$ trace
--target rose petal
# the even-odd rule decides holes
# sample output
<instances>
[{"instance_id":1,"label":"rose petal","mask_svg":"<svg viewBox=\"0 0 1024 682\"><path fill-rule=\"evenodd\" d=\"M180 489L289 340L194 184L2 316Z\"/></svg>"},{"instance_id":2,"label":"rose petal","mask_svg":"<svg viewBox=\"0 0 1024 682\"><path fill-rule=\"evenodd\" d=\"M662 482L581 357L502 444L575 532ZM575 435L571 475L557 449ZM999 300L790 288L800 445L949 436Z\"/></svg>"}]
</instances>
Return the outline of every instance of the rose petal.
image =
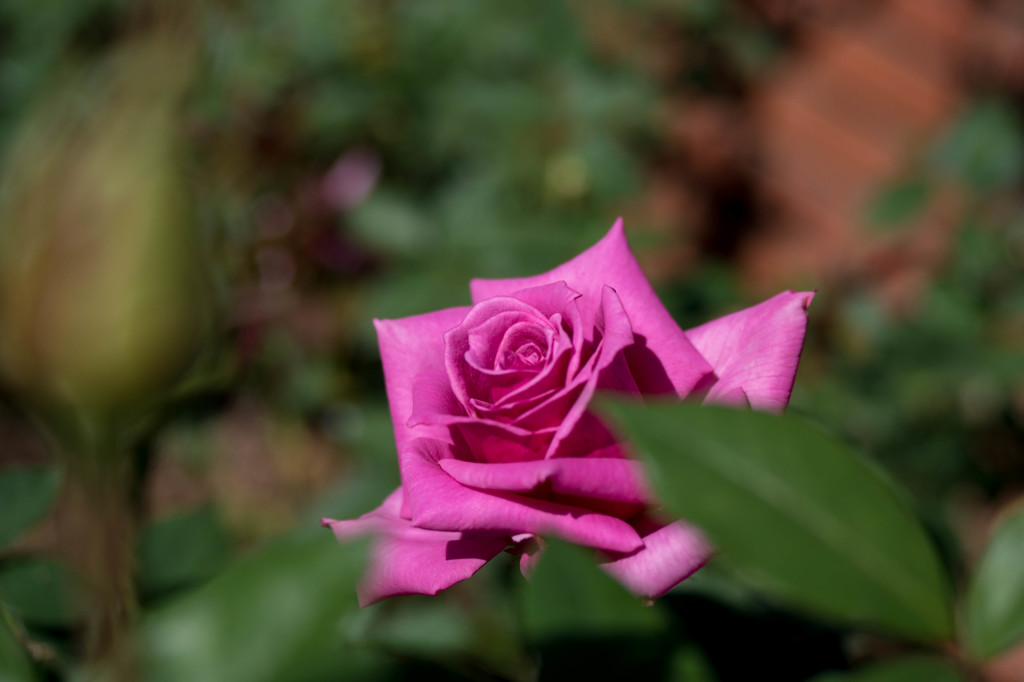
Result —
<instances>
[{"instance_id":1,"label":"rose petal","mask_svg":"<svg viewBox=\"0 0 1024 682\"><path fill-rule=\"evenodd\" d=\"M635 594L652 599L662 596L677 584L694 573L707 562L711 554L711 547L699 530L681 521L666 524L658 522L645 516L640 516L633 522L644 541L644 547L630 554L621 555L608 562L601 564L602 568Z\"/></svg>"},{"instance_id":2,"label":"rose petal","mask_svg":"<svg viewBox=\"0 0 1024 682\"><path fill-rule=\"evenodd\" d=\"M421 440L414 441L400 454L403 483L412 513L413 524L422 528L450 531L478 531L513 534L521 533L552 534L578 544L611 551L632 552L643 545L634 528L620 519L585 509L510 493L486 493L461 485L440 467L439 460L452 457L451 446L437 440Z\"/></svg>"},{"instance_id":3,"label":"rose petal","mask_svg":"<svg viewBox=\"0 0 1024 682\"><path fill-rule=\"evenodd\" d=\"M485 462L499 462L520 461L543 458L554 432L555 427L533 431L494 420L429 412L415 414L409 426L431 425L452 427L444 441L457 444L461 459Z\"/></svg>"},{"instance_id":4,"label":"rose petal","mask_svg":"<svg viewBox=\"0 0 1024 682\"><path fill-rule=\"evenodd\" d=\"M434 595L452 585L471 576L512 542L508 535L476 534L428 530L414 527L410 522L399 517L402 491L398 488L378 508L356 520L338 521L324 519L323 524L332 529L339 540L344 541L363 534L377 535L370 552L367 569L357 591L360 605L364 607L387 597L405 594L423 594Z\"/></svg>"},{"instance_id":5,"label":"rose petal","mask_svg":"<svg viewBox=\"0 0 1024 682\"><path fill-rule=\"evenodd\" d=\"M559 444L557 457L552 459L588 457L593 456L595 452L606 453L614 452L618 454L605 454L601 456L609 456L628 457L621 445L617 442L615 434L598 418L590 411L585 411L577 423L576 428Z\"/></svg>"},{"instance_id":6,"label":"rose petal","mask_svg":"<svg viewBox=\"0 0 1024 682\"><path fill-rule=\"evenodd\" d=\"M614 290L606 287L602 293L602 309L597 321L597 346L579 372L559 390L543 401L531 406L514 417L512 425L529 430L554 429L556 435L544 456L549 457L561 455L561 443L575 430L597 388L603 386L608 388L619 387L635 391L635 384L630 380L627 386L622 380L621 351L631 345L633 341L629 321ZM603 321L608 318L607 326Z\"/></svg>"},{"instance_id":7,"label":"rose petal","mask_svg":"<svg viewBox=\"0 0 1024 682\"><path fill-rule=\"evenodd\" d=\"M711 386L705 400L709 403L743 405L745 400L754 410L781 411L788 404L797 370L807 324L806 310L814 296L813 292L798 292L787 291L754 306L714 320L687 332L689 338L714 369L717 379Z\"/></svg>"},{"instance_id":8,"label":"rose petal","mask_svg":"<svg viewBox=\"0 0 1024 682\"><path fill-rule=\"evenodd\" d=\"M538 286L521 287L508 295L526 303L549 319L556 314L566 316L570 326L577 326L578 314L576 303L582 294L572 288L564 281L560 280ZM479 303L475 299L473 303Z\"/></svg>"},{"instance_id":9,"label":"rose petal","mask_svg":"<svg viewBox=\"0 0 1024 682\"><path fill-rule=\"evenodd\" d=\"M545 367L503 394L499 391L491 391L495 399L489 408L512 418L522 413L513 406L530 403L535 404L540 394L552 394L565 387L566 376L570 376L569 369L578 362L578 354L566 340L566 335L562 332L554 342L554 347Z\"/></svg>"},{"instance_id":10,"label":"rose petal","mask_svg":"<svg viewBox=\"0 0 1024 682\"><path fill-rule=\"evenodd\" d=\"M545 457L552 457L558 454L563 442L570 438L587 410L590 402L606 370L613 367L613 363L620 357L620 353L631 346L634 340L630 319L626 315L621 301L616 291L606 285L601 292L601 307L598 312L595 322L603 332L600 347L592 360L594 364L588 377L582 370L579 376L585 376L586 380L575 402L565 415L555 433Z\"/></svg>"},{"instance_id":11,"label":"rose petal","mask_svg":"<svg viewBox=\"0 0 1024 682\"><path fill-rule=\"evenodd\" d=\"M599 499L641 503L648 502L652 497L644 479L642 465L636 461L624 459L591 457L587 458L560 458L522 462L487 464L450 459L439 460L440 467L454 479L463 485L482 490L527 493L534 491L542 486L552 493Z\"/></svg>"},{"instance_id":12,"label":"rose petal","mask_svg":"<svg viewBox=\"0 0 1024 682\"><path fill-rule=\"evenodd\" d=\"M521 289L562 281L583 296L577 301L585 331L593 328L600 304L602 288L607 285L616 291L630 319L638 344L626 353L635 380L644 393L651 394L675 392L681 396L687 396L711 368L668 313L644 275L628 246L620 219L600 242L579 256L547 273L532 277L498 280L475 279L471 281L471 291L474 303L502 295L510 295Z\"/></svg>"},{"instance_id":13,"label":"rose petal","mask_svg":"<svg viewBox=\"0 0 1024 682\"><path fill-rule=\"evenodd\" d=\"M489 391L493 377L481 376L467 361L467 356L476 350L486 355L495 352L505 330L513 324L531 321L535 324L550 328L550 321L531 306L515 298L506 296L494 298L474 306L461 321L443 334L444 348L442 356L433 356L434 363L443 358L452 390L465 409L472 415L471 398L490 398ZM477 364L493 366L493 359L477 356ZM485 349L481 346L489 338L494 348Z\"/></svg>"},{"instance_id":14,"label":"rose petal","mask_svg":"<svg viewBox=\"0 0 1024 682\"><path fill-rule=\"evenodd\" d=\"M482 417L500 421L511 422L517 416L552 397L557 391L553 389L540 389L538 394L516 400L508 400L507 396L493 404L485 403L481 401L471 401L473 406Z\"/></svg>"},{"instance_id":15,"label":"rose petal","mask_svg":"<svg viewBox=\"0 0 1024 682\"><path fill-rule=\"evenodd\" d=\"M427 314L392 320L373 320L377 333L397 448L399 452L414 437L424 436L446 439L447 428L440 426L430 428L418 427L415 436L411 435L411 428L407 423L414 413L414 389L428 385L435 394L429 397L420 394L420 402L438 401L442 404L451 404L447 394L450 390L443 375L444 333L458 324L469 311L468 307L441 310ZM435 382L421 381L425 375L441 371Z\"/></svg>"},{"instance_id":16,"label":"rose petal","mask_svg":"<svg viewBox=\"0 0 1024 682\"><path fill-rule=\"evenodd\" d=\"M512 538L515 546L506 550L514 555L518 554L520 558L520 570L522 575L527 578L531 576L543 554L545 544L542 538L528 534L522 534Z\"/></svg>"},{"instance_id":17,"label":"rose petal","mask_svg":"<svg viewBox=\"0 0 1024 682\"><path fill-rule=\"evenodd\" d=\"M501 347L515 339L505 339L509 334L519 332L520 336L527 335L546 348L550 345L548 340L555 335L547 319L521 311L506 311L494 315L473 328L466 330L468 349L460 359L470 363L473 367L488 370L497 370L504 369L501 365L501 351L509 349ZM492 303L496 303L507 299L497 299Z\"/></svg>"}]
</instances>

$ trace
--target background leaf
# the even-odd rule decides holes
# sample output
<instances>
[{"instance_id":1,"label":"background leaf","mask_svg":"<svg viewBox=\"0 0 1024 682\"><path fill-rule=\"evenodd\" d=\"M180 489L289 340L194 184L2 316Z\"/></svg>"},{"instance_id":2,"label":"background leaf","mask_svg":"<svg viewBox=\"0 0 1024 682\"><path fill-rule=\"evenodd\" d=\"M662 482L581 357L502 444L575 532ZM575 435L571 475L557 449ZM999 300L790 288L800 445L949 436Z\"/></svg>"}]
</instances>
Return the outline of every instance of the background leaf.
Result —
<instances>
[{"instance_id":1,"label":"background leaf","mask_svg":"<svg viewBox=\"0 0 1024 682\"><path fill-rule=\"evenodd\" d=\"M523 607L526 628L534 639L571 635L651 634L665 626L664 614L659 610L646 606L598 568L595 556L578 548L555 541L546 541L541 559L526 584Z\"/></svg>"},{"instance_id":2,"label":"background leaf","mask_svg":"<svg viewBox=\"0 0 1024 682\"><path fill-rule=\"evenodd\" d=\"M947 136L938 146L934 155L938 166L954 174L968 187L979 192L998 190L1018 181L1024 168L1024 138L1017 115L1005 101L993 100L979 100L965 112Z\"/></svg>"},{"instance_id":3,"label":"background leaf","mask_svg":"<svg viewBox=\"0 0 1024 682\"><path fill-rule=\"evenodd\" d=\"M931 658L906 658L870 665L850 672L836 673L829 673L815 677L813 682L964 682L965 678L947 662Z\"/></svg>"},{"instance_id":4,"label":"background leaf","mask_svg":"<svg viewBox=\"0 0 1024 682\"><path fill-rule=\"evenodd\" d=\"M12 470L0 475L0 500L3 500L3 512L0 516L0 549L4 548L22 532L41 519L49 509L59 488L61 476L59 470L54 467L40 468L36 467Z\"/></svg>"},{"instance_id":5,"label":"background leaf","mask_svg":"<svg viewBox=\"0 0 1024 682\"><path fill-rule=\"evenodd\" d=\"M31 682L37 679L28 656L12 630L8 621L9 617L4 609L0 607L0 682Z\"/></svg>"},{"instance_id":6,"label":"background leaf","mask_svg":"<svg viewBox=\"0 0 1024 682\"><path fill-rule=\"evenodd\" d=\"M969 588L967 602L967 638L969 647L973 655L983 660L1002 652L1024 637L1024 504L1019 504L999 524L984 553Z\"/></svg>"},{"instance_id":7,"label":"background leaf","mask_svg":"<svg viewBox=\"0 0 1024 682\"><path fill-rule=\"evenodd\" d=\"M868 211L868 221L874 226L880 228L891 228L905 224L920 216L931 195L931 186L925 181L917 179L909 179L889 185L881 189L870 204Z\"/></svg>"},{"instance_id":8,"label":"background leaf","mask_svg":"<svg viewBox=\"0 0 1024 682\"><path fill-rule=\"evenodd\" d=\"M479 679L535 679L535 666L525 650L518 618L518 606L507 588L508 556L491 562L471 580L465 581L435 597L412 595L391 599L361 610L350 622L346 632L350 643L361 650L385 652L413 664L402 670L403 676L414 677L422 675L427 665L465 672L468 677Z\"/></svg>"},{"instance_id":9,"label":"background leaf","mask_svg":"<svg viewBox=\"0 0 1024 682\"><path fill-rule=\"evenodd\" d=\"M733 565L770 596L792 606L826 617L913 638L932 640L953 636L948 580L922 527L883 474L833 439L800 419L690 404L643 405L619 403L607 407L650 465L650 478L660 498L675 512L702 528Z\"/></svg>"},{"instance_id":10,"label":"background leaf","mask_svg":"<svg viewBox=\"0 0 1024 682\"><path fill-rule=\"evenodd\" d=\"M81 620L84 614L82 586L77 577L65 564L51 559L37 558L27 558L5 562L0 569L0 602L22 620L30 624L46 627L69 627Z\"/></svg>"},{"instance_id":11,"label":"background leaf","mask_svg":"<svg viewBox=\"0 0 1024 682\"><path fill-rule=\"evenodd\" d=\"M636 679L661 679L670 665L676 642L669 638L667 614L658 606L646 606L598 568L594 554L563 543L545 541L544 553L524 586L523 605L524 625L528 638L538 650L541 663L541 679L562 679L575 678L618 679L631 676Z\"/></svg>"},{"instance_id":12,"label":"background leaf","mask_svg":"<svg viewBox=\"0 0 1024 682\"><path fill-rule=\"evenodd\" d=\"M200 581L213 575L223 562L227 553L227 536L212 507L205 507L197 511L162 520L147 527L139 538L138 559L140 587L145 594L154 594Z\"/></svg>"},{"instance_id":13,"label":"background leaf","mask_svg":"<svg viewBox=\"0 0 1024 682\"><path fill-rule=\"evenodd\" d=\"M335 680L346 662L341 647L341 622L346 613L356 610L355 587L364 565L362 544L339 545L331 533L325 531L312 535L304 533L274 544L226 569L203 587L146 616L141 627L141 655L149 681L207 679L223 682L273 680Z\"/></svg>"}]
</instances>

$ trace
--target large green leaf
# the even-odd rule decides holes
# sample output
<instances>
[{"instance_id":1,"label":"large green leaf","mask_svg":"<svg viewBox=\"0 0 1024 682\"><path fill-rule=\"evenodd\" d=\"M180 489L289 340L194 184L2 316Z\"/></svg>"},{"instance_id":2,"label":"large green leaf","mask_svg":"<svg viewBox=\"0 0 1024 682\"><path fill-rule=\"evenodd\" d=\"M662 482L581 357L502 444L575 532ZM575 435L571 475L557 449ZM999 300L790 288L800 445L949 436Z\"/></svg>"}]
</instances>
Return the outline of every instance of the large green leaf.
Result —
<instances>
[{"instance_id":1,"label":"large green leaf","mask_svg":"<svg viewBox=\"0 0 1024 682\"><path fill-rule=\"evenodd\" d=\"M969 648L978 659L987 659L1005 650L1024 638L1024 504L1020 504L1002 520L983 555L968 592L966 631Z\"/></svg>"},{"instance_id":2,"label":"large green leaf","mask_svg":"<svg viewBox=\"0 0 1024 682\"><path fill-rule=\"evenodd\" d=\"M939 659L920 657L891 660L866 666L850 672L836 673L829 673L815 677L812 682L964 682L964 677L948 663Z\"/></svg>"},{"instance_id":3,"label":"large green leaf","mask_svg":"<svg viewBox=\"0 0 1024 682\"><path fill-rule=\"evenodd\" d=\"M60 471L55 467L42 468L36 467L12 470L0 475L0 499L3 505L3 512L0 516L0 549L6 546L22 532L42 518L50 507L60 484Z\"/></svg>"},{"instance_id":4,"label":"large green leaf","mask_svg":"<svg viewBox=\"0 0 1024 682\"><path fill-rule=\"evenodd\" d=\"M334 679L345 666L344 654L338 650L343 637L340 629L346 614L356 609L355 588L363 567L363 545L340 545L328 531L312 535L306 534L284 540L238 562L195 591L148 615L141 624L140 653L148 680L205 680L257 682L261 680L309 680Z\"/></svg>"},{"instance_id":5,"label":"large green leaf","mask_svg":"<svg viewBox=\"0 0 1024 682\"><path fill-rule=\"evenodd\" d=\"M818 429L797 418L689 404L640 405L633 403L607 404L608 410L648 462L651 482L660 498L676 513L703 528L713 542L746 577L772 597L791 606L833 620L916 639L934 640L951 638L953 631L948 580L919 521L879 470Z\"/></svg>"}]
</instances>

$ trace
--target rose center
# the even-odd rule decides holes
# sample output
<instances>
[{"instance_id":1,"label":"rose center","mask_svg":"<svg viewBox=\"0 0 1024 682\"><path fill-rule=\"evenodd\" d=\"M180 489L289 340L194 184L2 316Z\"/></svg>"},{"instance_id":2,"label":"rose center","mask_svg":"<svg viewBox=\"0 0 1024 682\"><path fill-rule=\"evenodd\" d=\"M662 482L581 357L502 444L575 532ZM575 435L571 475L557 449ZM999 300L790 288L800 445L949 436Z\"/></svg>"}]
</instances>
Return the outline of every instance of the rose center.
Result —
<instances>
[{"instance_id":1,"label":"rose center","mask_svg":"<svg viewBox=\"0 0 1024 682\"><path fill-rule=\"evenodd\" d=\"M540 348L536 343L528 342L514 351L506 351L503 363L506 367L511 366L520 366L524 365L529 366L535 365L541 361L544 357Z\"/></svg>"},{"instance_id":2,"label":"rose center","mask_svg":"<svg viewBox=\"0 0 1024 682\"><path fill-rule=\"evenodd\" d=\"M495 368L502 370L513 370L536 369L546 361L548 346L544 331L533 325L516 325L508 330L495 359Z\"/></svg>"}]
</instances>

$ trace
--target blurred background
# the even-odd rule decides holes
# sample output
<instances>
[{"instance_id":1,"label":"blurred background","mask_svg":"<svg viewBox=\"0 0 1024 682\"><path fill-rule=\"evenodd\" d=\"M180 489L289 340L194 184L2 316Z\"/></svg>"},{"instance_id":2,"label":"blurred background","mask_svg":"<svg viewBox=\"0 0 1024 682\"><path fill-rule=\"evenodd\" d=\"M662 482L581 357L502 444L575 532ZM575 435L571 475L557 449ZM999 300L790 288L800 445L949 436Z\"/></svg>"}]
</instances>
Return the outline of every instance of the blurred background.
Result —
<instances>
[{"instance_id":1,"label":"blurred background","mask_svg":"<svg viewBox=\"0 0 1024 682\"><path fill-rule=\"evenodd\" d=\"M466 304L470 277L525 276L551 268L596 242L620 214L643 267L682 327L692 326L789 288L818 289L791 408L862 448L907 487L956 575L975 558L997 513L1024 491L1024 6L1012 0L679 0L483 3L352 0L163 2L3 0L0 17L0 476L35 472L30 527L0 545L0 598L8 625L44 680L73 674L84 613L75 596L74 545L92 542L57 474L58 450L75 451L95 414L116 423L133 460L134 574L141 597L147 679L398 679L412 674L461 679L550 677L585 646L603 642L631 669L677 679L749 679L751 663L791 680L850 665L873 646L761 603L711 576L666 597L667 634L632 642L610 629L552 647L524 633L512 559L435 599L401 599L359 612L349 600L358 565L317 522L368 512L399 480L372 321Z\"/></svg>"}]
</instances>

